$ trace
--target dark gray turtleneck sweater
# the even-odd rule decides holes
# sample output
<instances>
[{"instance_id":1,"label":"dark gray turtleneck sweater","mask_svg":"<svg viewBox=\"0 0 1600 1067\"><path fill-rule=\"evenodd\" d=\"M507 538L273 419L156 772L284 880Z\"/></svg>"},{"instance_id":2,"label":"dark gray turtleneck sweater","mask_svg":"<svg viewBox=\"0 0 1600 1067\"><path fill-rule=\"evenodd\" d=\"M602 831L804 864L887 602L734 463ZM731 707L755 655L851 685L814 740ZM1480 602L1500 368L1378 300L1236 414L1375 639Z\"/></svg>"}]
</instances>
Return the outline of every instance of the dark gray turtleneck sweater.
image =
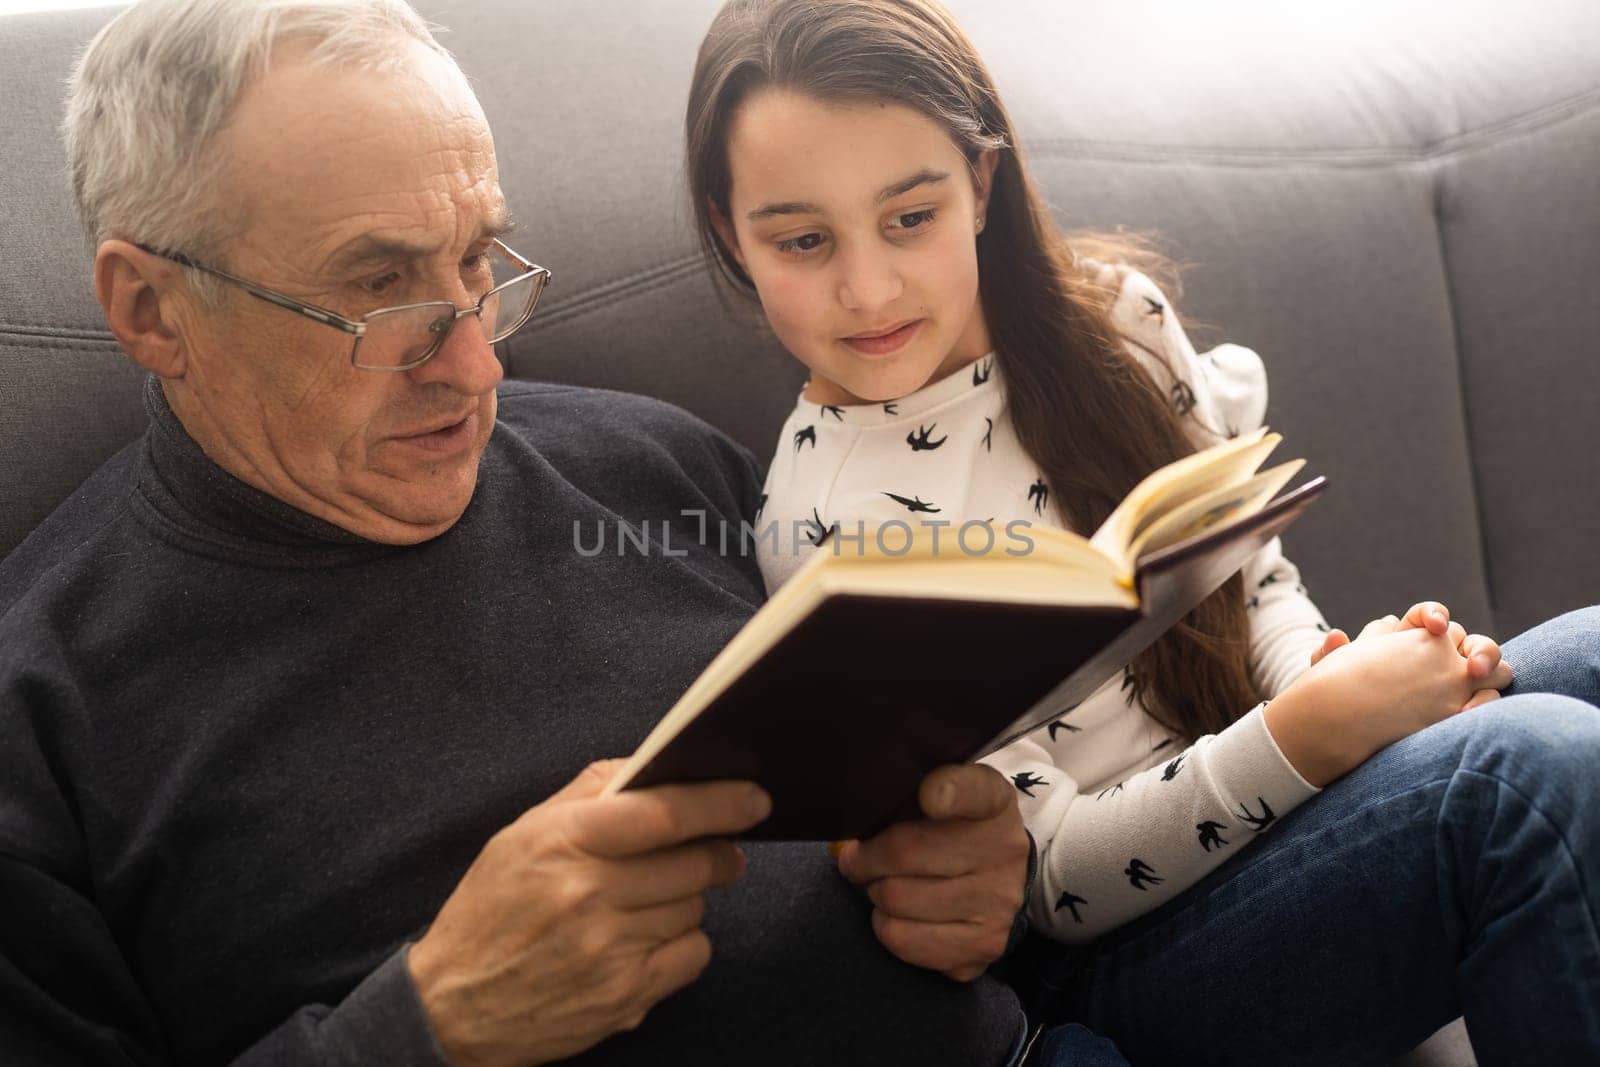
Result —
<instances>
[{"instance_id":1,"label":"dark gray turtleneck sweater","mask_svg":"<svg viewBox=\"0 0 1600 1067\"><path fill-rule=\"evenodd\" d=\"M760 481L749 454L685 412L640 397L554 386L507 384L471 506L446 535L406 549L368 543L253 490L212 464L183 430L151 381L149 432L106 464L0 566L0 1059L9 1064L438 1064L441 1060L398 952L421 933L488 837L599 758L627 754L759 603L761 582L753 560L699 545L701 509L711 529L753 514ZM607 1040L581 1059L599 1063L1000 1063L1016 1036L1021 1016L1011 992L988 978L963 986L896 962L871 937L867 903L839 877L821 846L752 845L746 879L711 899L705 923L715 958L699 982L657 1006L639 1030ZM650 521L652 552L616 554L616 520ZM609 551L590 557L574 548L574 522L587 551L604 523ZM659 550L663 520L670 525L670 557Z\"/></svg>"}]
</instances>

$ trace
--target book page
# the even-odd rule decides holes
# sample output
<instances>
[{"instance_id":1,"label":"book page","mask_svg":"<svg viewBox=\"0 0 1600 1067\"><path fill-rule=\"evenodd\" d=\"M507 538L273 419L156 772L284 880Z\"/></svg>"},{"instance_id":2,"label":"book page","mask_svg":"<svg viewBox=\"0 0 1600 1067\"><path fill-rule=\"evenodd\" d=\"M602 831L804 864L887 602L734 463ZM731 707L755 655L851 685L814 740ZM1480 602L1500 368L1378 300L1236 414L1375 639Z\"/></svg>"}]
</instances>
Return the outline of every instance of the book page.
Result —
<instances>
[{"instance_id":1,"label":"book page","mask_svg":"<svg viewBox=\"0 0 1600 1067\"><path fill-rule=\"evenodd\" d=\"M1142 531L1167 511L1220 486L1235 484L1249 478L1281 440L1281 435L1270 433L1264 428L1182 458L1151 473L1128 494L1090 539L1091 545L1117 563L1125 578L1131 579L1134 559L1130 546Z\"/></svg>"},{"instance_id":2,"label":"book page","mask_svg":"<svg viewBox=\"0 0 1600 1067\"><path fill-rule=\"evenodd\" d=\"M1150 522L1136 537L1130 548L1130 555L1138 559L1209 529L1218 527L1255 513L1265 506L1304 465L1305 460L1294 460L1269 469L1238 485L1223 485L1169 511Z\"/></svg>"}]
</instances>

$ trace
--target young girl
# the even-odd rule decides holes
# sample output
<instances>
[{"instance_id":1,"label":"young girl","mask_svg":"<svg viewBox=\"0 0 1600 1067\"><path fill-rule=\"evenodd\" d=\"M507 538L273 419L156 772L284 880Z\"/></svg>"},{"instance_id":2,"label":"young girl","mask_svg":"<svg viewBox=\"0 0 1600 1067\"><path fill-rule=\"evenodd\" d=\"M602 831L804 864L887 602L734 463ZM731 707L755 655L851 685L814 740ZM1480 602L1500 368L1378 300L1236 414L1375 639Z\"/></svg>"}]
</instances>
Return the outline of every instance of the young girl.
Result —
<instances>
[{"instance_id":1,"label":"young girl","mask_svg":"<svg viewBox=\"0 0 1600 1067\"><path fill-rule=\"evenodd\" d=\"M1529 696L1463 717L1511 681L1494 641L1464 634L1436 604L1370 624L1354 643L1327 627L1276 540L1182 623L1077 709L988 760L1010 778L1041 861L1027 910L1035 928L1064 943L1097 942L1063 1003L1134 1056L1200 1062L1193 1035L1216 1036L1210 1055L1243 1059L1338 1043L1304 1024L1304 995L1282 980L1307 944L1328 945L1315 985L1328 1025L1361 1054L1403 1050L1465 1008L1476 1040L1600 1052L1599 869L1546 899L1493 895L1474 862L1442 862L1433 831L1451 817L1443 786L1415 811L1412 785L1451 777L1472 754L1502 768L1509 746L1544 788L1562 775L1567 743L1600 757L1600 716L1587 704ZM699 55L686 119L691 190L703 240L727 281L756 296L775 335L811 372L770 466L762 522L776 522L782 540L760 560L771 591L841 522L1023 520L1092 532L1140 477L1185 453L1260 426L1267 398L1264 371L1255 354L1232 345L1197 355L1165 293L1134 266L1156 260L1111 239L1063 240L1031 183L991 78L957 25L931 0L733 0L718 14ZM1563 1021L1556 1034L1486 1005L1512 988L1550 988L1548 942L1534 949L1497 928L1589 915L1587 973L1540 1000ZM1327 988L1345 963L1358 968L1382 961L1396 976L1355 1006ZM1557 843L1600 836L1588 806L1567 801L1553 821ZM1563 844L1521 842L1517 861L1544 866L1575 863ZM1395 969L1386 953L1437 949L1430 936L1451 948ZM1359 1010L1389 1019L1387 1029L1349 1025ZM1417 1010L1388 1010L1421 987L1429 999ZM1560 720L1561 746L1528 726ZM1407 908L1379 906L1392 893Z\"/></svg>"}]
</instances>

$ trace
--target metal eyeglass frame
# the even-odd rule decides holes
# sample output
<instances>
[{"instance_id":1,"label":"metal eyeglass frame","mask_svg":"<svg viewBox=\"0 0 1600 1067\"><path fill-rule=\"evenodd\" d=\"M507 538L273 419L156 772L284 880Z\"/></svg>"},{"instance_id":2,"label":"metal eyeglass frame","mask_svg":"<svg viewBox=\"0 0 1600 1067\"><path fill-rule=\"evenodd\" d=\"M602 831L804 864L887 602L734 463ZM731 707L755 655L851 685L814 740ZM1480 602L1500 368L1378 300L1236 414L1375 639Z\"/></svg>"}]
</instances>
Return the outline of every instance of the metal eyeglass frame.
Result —
<instances>
[{"instance_id":1,"label":"metal eyeglass frame","mask_svg":"<svg viewBox=\"0 0 1600 1067\"><path fill-rule=\"evenodd\" d=\"M491 344L504 339L522 327L532 316L544 288L553 276L549 270L523 258L497 238L491 244L524 272L520 275L491 288L471 307L459 308L450 301L431 301L381 308L367 314L359 321L348 319L324 308L304 302L196 261L181 253L162 250L140 243L135 246L148 253L219 278L239 286L254 297L354 336L350 357L351 365L357 369L376 372L394 372L414 369L433 357L443 345L458 320L469 315L481 317L484 303L492 296L531 274L536 275L535 288L526 312L512 325L487 340ZM453 316L447 328L435 329L436 337L424 353L416 359L390 367L358 364L356 357L368 329L366 320L386 313L408 312L428 307L449 308Z\"/></svg>"}]
</instances>

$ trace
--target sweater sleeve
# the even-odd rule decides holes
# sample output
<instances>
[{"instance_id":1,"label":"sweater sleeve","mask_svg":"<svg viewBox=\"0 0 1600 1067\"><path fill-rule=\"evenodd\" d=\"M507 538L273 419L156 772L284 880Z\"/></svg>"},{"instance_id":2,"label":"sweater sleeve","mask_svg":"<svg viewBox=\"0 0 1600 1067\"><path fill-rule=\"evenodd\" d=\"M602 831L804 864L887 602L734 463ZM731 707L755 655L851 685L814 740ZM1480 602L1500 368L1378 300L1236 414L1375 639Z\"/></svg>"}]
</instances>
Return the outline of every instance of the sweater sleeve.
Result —
<instances>
[{"instance_id":1,"label":"sweater sleeve","mask_svg":"<svg viewBox=\"0 0 1600 1067\"><path fill-rule=\"evenodd\" d=\"M90 1066L168 1063L155 1014L90 897L46 866L10 854L16 843L6 842L0 854L0 1015L0 1042L7 1063L27 1067L72 1063Z\"/></svg>"},{"instance_id":2,"label":"sweater sleeve","mask_svg":"<svg viewBox=\"0 0 1600 1067\"><path fill-rule=\"evenodd\" d=\"M409 944L389 957L336 1006L306 1005L232 1062L235 1067L291 1067L295 1065L354 1067L375 1062L401 1067L449 1067L423 1008L406 963Z\"/></svg>"},{"instance_id":3,"label":"sweater sleeve","mask_svg":"<svg viewBox=\"0 0 1600 1067\"><path fill-rule=\"evenodd\" d=\"M0 797L0 995L0 1045L6 1065L156 1065L174 1062L156 1009L98 904L73 794L61 773L63 752L84 752L88 747L75 710L75 691L50 642L33 643L25 666L0 646ZM335 1005L310 1004L298 1009L234 1062L244 1066L326 1067L375 1063L444 1067L446 1061L434 1037L400 949Z\"/></svg>"},{"instance_id":4,"label":"sweater sleeve","mask_svg":"<svg viewBox=\"0 0 1600 1067\"><path fill-rule=\"evenodd\" d=\"M87 896L41 867L4 854L0 857L0 965L0 1047L7 1049L6 1062L21 1067L70 1063L91 1066L171 1063L153 1011L99 912ZM335 1006L313 1005L302 1007L233 1062L241 1067L326 1067L374 1063L447 1067L406 969L403 950L394 954Z\"/></svg>"},{"instance_id":5,"label":"sweater sleeve","mask_svg":"<svg viewBox=\"0 0 1600 1067\"><path fill-rule=\"evenodd\" d=\"M71 1063L89 1066L170 1063L157 1019L98 911L85 895L38 867L0 854L0 948L0 1047L7 1049L6 1062L21 1067ZM393 955L336 1006L310 1005L301 1008L233 1062L241 1067L326 1067L375 1063L447 1067L406 969L403 951Z\"/></svg>"},{"instance_id":6,"label":"sweater sleeve","mask_svg":"<svg viewBox=\"0 0 1600 1067\"><path fill-rule=\"evenodd\" d=\"M1024 821L1039 847L1039 871L1028 905L1032 927L1058 941L1084 944L1174 897L1317 791L1295 771L1269 734L1259 707L1218 734L1205 736L1167 762L1092 794L1082 793L1072 778L1051 762L1043 746L1027 737L984 759L1016 784Z\"/></svg>"}]
</instances>

